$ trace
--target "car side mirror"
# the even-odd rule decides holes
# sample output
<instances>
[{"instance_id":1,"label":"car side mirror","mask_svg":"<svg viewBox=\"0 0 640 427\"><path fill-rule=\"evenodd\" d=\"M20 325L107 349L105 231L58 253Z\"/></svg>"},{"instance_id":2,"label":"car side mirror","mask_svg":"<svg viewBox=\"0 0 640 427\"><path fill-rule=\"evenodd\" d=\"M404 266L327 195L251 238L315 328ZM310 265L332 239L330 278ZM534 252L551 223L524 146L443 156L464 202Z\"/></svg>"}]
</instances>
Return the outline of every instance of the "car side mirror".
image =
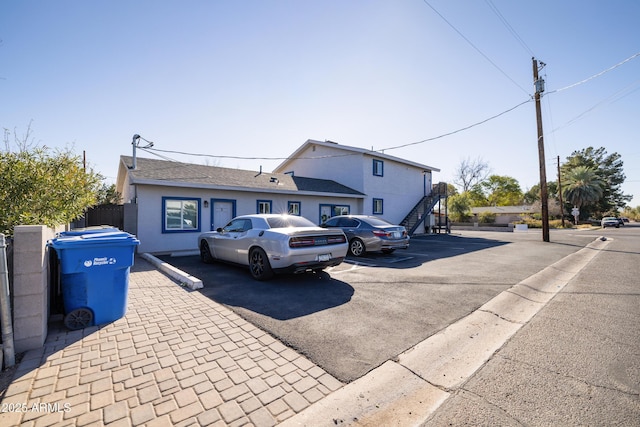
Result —
<instances>
[{"instance_id":1,"label":"car side mirror","mask_svg":"<svg viewBox=\"0 0 640 427\"><path fill-rule=\"evenodd\" d=\"M223 231L224 230L220 227L219 227L215 230L219 233L222 233Z\"/></svg>"}]
</instances>

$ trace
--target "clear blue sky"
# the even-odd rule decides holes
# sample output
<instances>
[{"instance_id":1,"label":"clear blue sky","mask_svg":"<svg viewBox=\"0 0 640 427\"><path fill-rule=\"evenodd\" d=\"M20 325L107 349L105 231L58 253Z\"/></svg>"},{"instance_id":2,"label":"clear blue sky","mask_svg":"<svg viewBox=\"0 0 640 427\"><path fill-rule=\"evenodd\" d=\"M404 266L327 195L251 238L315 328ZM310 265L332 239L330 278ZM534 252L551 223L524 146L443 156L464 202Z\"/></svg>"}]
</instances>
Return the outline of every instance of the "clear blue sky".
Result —
<instances>
[{"instance_id":1,"label":"clear blue sky","mask_svg":"<svg viewBox=\"0 0 640 427\"><path fill-rule=\"evenodd\" d=\"M331 140L347 145L375 149L442 169L433 180L450 182L462 158L482 158L495 174L512 176L525 191L539 181L535 105L531 101L498 118L454 135L398 149L389 148L433 138L487 119L532 98L532 55L547 64L541 72L548 93L542 99L548 181L556 178L556 156L562 161L574 151L593 146L621 154L627 179L623 191L634 196L631 206L640 206L640 56L573 88L551 93L595 75L640 52L640 2L633 0L544 0L533 2L506 0L373 0L119 1L32 1L6 0L0 3L0 127L23 134L30 122L36 143L53 147L72 146L98 172L114 183L120 155L130 155L132 135L137 134L155 143L155 148L223 156L258 157L286 157L308 139ZM272 170L281 161L203 158L164 154L173 159L235 168Z\"/></svg>"}]
</instances>

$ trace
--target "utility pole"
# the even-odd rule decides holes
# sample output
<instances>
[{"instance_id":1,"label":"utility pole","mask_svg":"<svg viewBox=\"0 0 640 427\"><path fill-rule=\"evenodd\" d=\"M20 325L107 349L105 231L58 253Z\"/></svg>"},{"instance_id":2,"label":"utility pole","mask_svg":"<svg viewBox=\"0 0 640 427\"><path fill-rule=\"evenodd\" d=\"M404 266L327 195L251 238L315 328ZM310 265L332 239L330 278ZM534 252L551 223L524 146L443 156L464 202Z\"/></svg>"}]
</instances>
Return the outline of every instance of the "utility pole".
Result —
<instances>
[{"instance_id":1,"label":"utility pole","mask_svg":"<svg viewBox=\"0 0 640 427\"><path fill-rule=\"evenodd\" d=\"M563 229L565 227L564 212L562 194L561 176L560 165L560 156L557 156L557 160L558 182L558 194L561 212L561 221Z\"/></svg>"},{"instance_id":2,"label":"utility pole","mask_svg":"<svg viewBox=\"0 0 640 427\"><path fill-rule=\"evenodd\" d=\"M546 65L542 61L539 69L538 62L535 58L532 58L533 66L533 78L535 89L535 98L537 125L538 142L539 164L541 199L543 242L550 242L549 233L548 200L548 193L546 175L544 145L541 110L540 101L542 92L544 92L544 80L539 78L538 71Z\"/></svg>"}]
</instances>

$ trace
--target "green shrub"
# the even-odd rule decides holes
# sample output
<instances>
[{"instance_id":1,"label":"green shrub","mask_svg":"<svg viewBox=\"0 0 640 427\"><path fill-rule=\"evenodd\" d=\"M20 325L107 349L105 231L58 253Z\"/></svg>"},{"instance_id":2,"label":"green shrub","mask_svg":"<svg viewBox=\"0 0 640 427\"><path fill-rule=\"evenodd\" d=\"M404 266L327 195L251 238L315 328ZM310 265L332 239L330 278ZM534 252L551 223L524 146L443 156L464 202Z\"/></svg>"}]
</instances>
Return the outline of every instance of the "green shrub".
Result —
<instances>
[{"instance_id":1,"label":"green shrub","mask_svg":"<svg viewBox=\"0 0 640 427\"><path fill-rule=\"evenodd\" d=\"M479 222L482 223L486 223L491 224L495 223L496 218L496 214L488 211L486 211L479 214Z\"/></svg>"}]
</instances>

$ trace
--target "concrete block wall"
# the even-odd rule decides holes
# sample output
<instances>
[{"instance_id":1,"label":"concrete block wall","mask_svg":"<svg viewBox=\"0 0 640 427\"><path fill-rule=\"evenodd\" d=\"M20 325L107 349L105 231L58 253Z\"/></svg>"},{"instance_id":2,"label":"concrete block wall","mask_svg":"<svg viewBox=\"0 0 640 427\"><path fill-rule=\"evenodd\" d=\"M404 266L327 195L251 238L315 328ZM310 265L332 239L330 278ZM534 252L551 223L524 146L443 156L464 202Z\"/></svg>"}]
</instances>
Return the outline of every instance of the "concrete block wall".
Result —
<instances>
[{"instance_id":1,"label":"concrete block wall","mask_svg":"<svg viewBox=\"0 0 640 427\"><path fill-rule=\"evenodd\" d=\"M55 236L55 231L44 226L29 226L16 226L14 230L13 251L14 260L13 269L13 309L14 345L16 353L38 348L43 346L48 332L49 304L49 282L47 241Z\"/></svg>"}]
</instances>

